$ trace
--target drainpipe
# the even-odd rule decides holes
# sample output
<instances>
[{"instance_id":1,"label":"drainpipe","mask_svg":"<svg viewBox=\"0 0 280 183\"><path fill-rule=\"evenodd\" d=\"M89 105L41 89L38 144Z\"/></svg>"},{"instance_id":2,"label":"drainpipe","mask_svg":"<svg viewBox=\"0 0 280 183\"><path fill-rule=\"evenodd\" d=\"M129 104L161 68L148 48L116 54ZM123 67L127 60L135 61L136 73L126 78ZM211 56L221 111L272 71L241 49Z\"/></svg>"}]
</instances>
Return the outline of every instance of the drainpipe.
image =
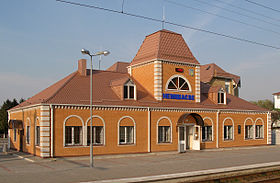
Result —
<instances>
[{"instance_id":1,"label":"drainpipe","mask_svg":"<svg viewBox=\"0 0 280 183\"><path fill-rule=\"evenodd\" d=\"M151 112L149 106L148 108L148 152L151 152L151 128L150 130L151 126Z\"/></svg>"},{"instance_id":2,"label":"drainpipe","mask_svg":"<svg viewBox=\"0 0 280 183\"><path fill-rule=\"evenodd\" d=\"M51 157L53 157L54 153L54 140L53 135L54 137L53 133L54 129L53 124L53 105L50 105L51 113Z\"/></svg>"},{"instance_id":3,"label":"drainpipe","mask_svg":"<svg viewBox=\"0 0 280 183\"><path fill-rule=\"evenodd\" d=\"M216 148L219 148L219 116L220 110L217 111L216 122Z\"/></svg>"}]
</instances>

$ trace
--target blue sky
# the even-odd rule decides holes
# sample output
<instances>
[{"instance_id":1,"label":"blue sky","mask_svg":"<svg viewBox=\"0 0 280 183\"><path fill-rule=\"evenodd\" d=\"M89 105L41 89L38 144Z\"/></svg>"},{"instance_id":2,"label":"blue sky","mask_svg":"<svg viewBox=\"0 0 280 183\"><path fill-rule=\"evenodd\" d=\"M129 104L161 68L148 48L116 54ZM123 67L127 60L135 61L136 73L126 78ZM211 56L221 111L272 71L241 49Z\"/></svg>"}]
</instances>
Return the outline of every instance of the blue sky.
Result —
<instances>
[{"instance_id":1,"label":"blue sky","mask_svg":"<svg viewBox=\"0 0 280 183\"><path fill-rule=\"evenodd\" d=\"M92 51L98 51L102 49L110 50L111 54L102 58L101 69L105 69L117 61L125 61L129 62L133 59L145 36L161 29L161 24L154 22L98 10L70 5L52 0L5 0L0 3L0 102L6 99L30 97L77 69L77 60L81 58L88 58L80 54L81 48L86 48ZM167 21L199 28L230 35L280 47L280 13L259 7L242 0L211 0L169 0L222 16L271 30L267 31L214 16L181 6L162 0L125 0L124 7L125 12L161 19L163 6L165 7L165 16ZM272 99L272 93L280 91L280 87L278 79L280 64L280 50L254 45L209 34L174 26L165 25L166 29L182 34L194 55L201 64L215 63L227 71L241 76L242 84L239 97L249 100ZM123 0L69 0L75 2L79 2L112 9L121 10ZM255 0L254 1L280 10L280 0ZM255 15L222 3L225 2L263 14L267 17ZM228 12L224 8L270 22L271 24ZM203 1L210 4L201 3Z\"/></svg>"}]
</instances>

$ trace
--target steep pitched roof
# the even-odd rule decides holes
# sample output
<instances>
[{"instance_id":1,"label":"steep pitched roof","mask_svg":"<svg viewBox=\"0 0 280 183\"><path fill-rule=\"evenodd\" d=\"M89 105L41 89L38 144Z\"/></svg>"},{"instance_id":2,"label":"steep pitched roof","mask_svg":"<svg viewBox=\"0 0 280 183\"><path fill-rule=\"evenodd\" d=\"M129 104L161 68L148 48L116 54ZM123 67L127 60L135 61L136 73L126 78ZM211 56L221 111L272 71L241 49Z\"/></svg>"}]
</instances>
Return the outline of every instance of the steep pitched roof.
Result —
<instances>
[{"instance_id":1,"label":"steep pitched roof","mask_svg":"<svg viewBox=\"0 0 280 183\"><path fill-rule=\"evenodd\" d=\"M209 83L212 79L214 77L221 77L226 78L233 79L235 83L239 84L240 80L240 76L235 75L227 72L222 69L222 68L218 66L214 63L210 63L212 64L201 65L200 72L200 78L202 82Z\"/></svg>"},{"instance_id":2,"label":"steep pitched roof","mask_svg":"<svg viewBox=\"0 0 280 183\"><path fill-rule=\"evenodd\" d=\"M216 109L226 109L247 110L268 111L238 97L233 96L229 94L227 96L227 105L216 105L208 98L206 93L202 91L200 104L186 101L167 101L169 100L159 101L155 100L144 88L141 84L133 80L128 74L108 71L93 70L93 105L127 106L152 107L184 108ZM89 83L90 79L89 70L87 70L87 75L83 76L76 72L71 74L34 96L30 98L26 101L15 107L13 109L35 104L64 104L85 105L89 105L90 87ZM125 82L131 78L136 85L137 93L137 100L122 100L112 88L112 85L117 85Z\"/></svg>"},{"instance_id":3,"label":"steep pitched roof","mask_svg":"<svg viewBox=\"0 0 280 183\"><path fill-rule=\"evenodd\" d=\"M129 72L127 71L127 67L131 64L128 62L117 62L111 66L107 69L107 71L111 71L125 73Z\"/></svg>"},{"instance_id":4,"label":"steep pitched roof","mask_svg":"<svg viewBox=\"0 0 280 183\"><path fill-rule=\"evenodd\" d=\"M142 44L133 60L132 59L131 65L138 64L142 62L143 62L155 59L164 60L176 61L196 64L200 64L199 63L193 55L183 38L182 35L171 31L165 30L161 30L147 36L146 37Z\"/></svg>"}]
</instances>

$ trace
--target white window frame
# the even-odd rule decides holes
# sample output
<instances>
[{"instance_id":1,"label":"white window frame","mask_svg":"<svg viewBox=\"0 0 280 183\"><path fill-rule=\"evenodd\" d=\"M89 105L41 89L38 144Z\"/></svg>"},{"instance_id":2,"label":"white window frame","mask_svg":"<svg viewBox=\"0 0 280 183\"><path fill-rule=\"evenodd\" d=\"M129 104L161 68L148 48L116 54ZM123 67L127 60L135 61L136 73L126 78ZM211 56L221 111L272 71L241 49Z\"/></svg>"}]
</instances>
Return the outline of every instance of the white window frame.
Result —
<instances>
[{"instance_id":1,"label":"white window frame","mask_svg":"<svg viewBox=\"0 0 280 183\"><path fill-rule=\"evenodd\" d=\"M218 93L218 94L217 98L218 96L217 100L218 104L222 104L226 104L226 92L225 92L222 90L221 89ZM222 103L221 98L223 94L224 102Z\"/></svg>"},{"instance_id":2,"label":"white window frame","mask_svg":"<svg viewBox=\"0 0 280 183\"><path fill-rule=\"evenodd\" d=\"M183 77L185 76L179 75L174 75L170 77L166 83L165 90L167 91L178 92L182 92L191 93L192 91L191 85L187 78ZM178 82L180 77L181 78L184 79L187 84L188 84L189 90L180 90L180 88L174 89L168 89L168 86L170 82L173 82L172 80L175 78L178 77ZM182 87L184 84L181 86ZM176 83L172 83L174 84Z\"/></svg>"},{"instance_id":3,"label":"white window frame","mask_svg":"<svg viewBox=\"0 0 280 183\"><path fill-rule=\"evenodd\" d=\"M70 146L67 144L66 143L66 138L65 140L66 135L66 131L65 129L67 120L71 118L76 118L80 121L78 122L81 122L81 126L79 127L82 127L81 131L82 135L82 139L81 137L82 141L80 143L81 145L79 146L84 145L85 140L84 135L85 137L84 132L84 123L83 119L79 116L75 115L70 115L64 119L63 128L63 143L64 147L72 147L76 146L77 145L71 146ZM73 131L72 133L74 133ZM73 139L73 136L72 137Z\"/></svg>"},{"instance_id":4,"label":"white window frame","mask_svg":"<svg viewBox=\"0 0 280 183\"><path fill-rule=\"evenodd\" d=\"M26 132L25 136L26 134L25 140L26 138L26 145L30 145L30 137L31 133L30 135L31 129L31 121L29 117L27 117L26 122Z\"/></svg>"},{"instance_id":5,"label":"white window frame","mask_svg":"<svg viewBox=\"0 0 280 183\"><path fill-rule=\"evenodd\" d=\"M35 146L40 146L40 133L41 127L37 125L35 127ZM39 127L39 132L38 130Z\"/></svg>"},{"instance_id":6,"label":"white window frame","mask_svg":"<svg viewBox=\"0 0 280 183\"><path fill-rule=\"evenodd\" d=\"M101 146L105 146L106 142L106 137L105 139L106 135L106 125L104 119L98 115L92 115L92 119L93 127L96 126L94 122L94 118L97 118L101 120L103 124L103 144L97 144L95 145ZM89 117L86 122L85 131L85 138L84 145L88 146L87 141L87 127L90 126L90 124L89 126L90 120L91 118ZM93 142L94 144L94 141Z\"/></svg>"},{"instance_id":7,"label":"white window frame","mask_svg":"<svg viewBox=\"0 0 280 183\"><path fill-rule=\"evenodd\" d=\"M223 141L233 141L234 139L234 128L235 124L234 126L234 120L230 117L228 117L224 119L223 122L223 131L222 129L223 135ZM224 130L225 126L231 126L232 128L232 139L225 138ZM227 120L231 120L231 125L225 125L225 123Z\"/></svg>"},{"instance_id":8,"label":"white window frame","mask_svg":"<svg viewBox=\"0 0 280 183\"><path fill-rule=\"evenodd\" d=\"M264 122L262 118L257 118L255 121L254 127L255 125L254 131L255 129L255 136L254 134L256 140L257 139L264 139ZM262 137L256 137L256 126L263 126L261 127L262 129L261 133L262 131L261 136ZM260 120L262 124L263 125L256 125L256 123Z\"/></svg>"},{"instance_id":9,"label":"white window frame","mask_svg":"<svg viewBox=\"0 0 280 183\"><path fill-rule=\"evenodd\" d=\"M213 141L213 126L209 126L208 125L200 127L202 128L202 133L201 137L203 142L209 142ZM208 128L211 127L211 135L210 139L211 137L210 141L208 138L203 139L203 128L207 128L204 130L205 134L204 137L207 137L208 135L208 130L205 130Z\"/></svg>"},{"instance_id":10,"label":"white window frame","mask_svg":"<svg viewBox=\"0 0 280 183\"><path fill-rule=\"evenodd\" d=\"M94 125L93 127L92 125L93 131L93 145L104 146L104 126L98 126ZM101 127L102 128L101 131L100 139L100 143L97 143L96 140L96 135L97 137L96 132L97 134L96 129L97 127ZM91 126L87 126L87 141L87 146L91 145L88 143L88 139L89 141L90 140L90 136L88 134L89 132L90 134L90 130L89 131L88 128L90 129L90 127ZM89 137L89 139L88 138Z\"/></svg>"},{"instance_id":11,"label":"white window frame","mask_svg":"<svg viewBox=\"0 0 280 183\"><path fill-rule=\"evenodd\" d=\"M255 132L256 130L255 137L257 139L264 139L263 135L264 133L264 125L255 125ZM257 136L258 132L257 134L257 127L260 127L260 129L258 129L260 136Z\"/></svg>"},{"instance_id":12,"label":"white window frame","mask_svg":"<svg viewBox=\"0 0 280 183\"><path fill-rule=\"evenodd\" d=\"M119 143L121 145L127 145L134 144L134 126L121 126L118 128L122 129L120 128L124 128L124 142L120 142L121 139L119 138ZM129 131L128 128L132 128L132 137L133 135L132 140L132 142L127 141L128 137L127 139ZM122 131L120 130L119 130L119 133ZM122 135L119 134L119 137Z\"/></svg>"},{"instance_id":13,"label":"white window frame","mask_svg":"<svg viewBox=\"0 0 280 183\"><path fill-rule=\"evenodd\" d=\"M212 128L212 134L211 139L213 140L209 141L210 140L204 141L206 140L202 139L202 127L201 130L201 142L213 142L214 140L214 123L212 119L213 118L208 117L204 117L203 120L203 121L208 120L212 121L211 122L211 125L205 125L207 126L211 126Z\"/></svg>"},{"instance_id":14,"label":"white window frame","mask_svg":"<svg viewBox=\"0 0 280 183\"><path fill-rule=\"evenodd\" d=\"M30 145L30 128L32 127L28 126L26 128L26 144L29 145Z\"/></svg>"},{"instance_id":15,"label":"white window frame","mask_svg":"<svg viewBox=\"0 0 280 183\"><path fill-rule=\"evenodd\" d=\"M166 116L162 116L162 117L158 119L157 124L157 135L156 133L157 137L157 143L160 144L171 144L172 142L172 138L173 140L172 135L173 137L172 132L172 122L170 118ZM164 120L162 119L167 119L169 121L169 125L170 129L169 128L170 132L170 142L159 142L159 126L160 128L159 124L161 120Z\"/></svg>"},{"instance_id":16,"label":"white window frame","mask_svg":"<svg viewBox=\"0 0 280 183\"><path fill-rule=\"evenodd\" d=\"M118 145L136 145L136 123L134 119L130 116L124 116L120 118L118 122L118 140L117 138L118 142ZM133 128L133 143L126 144L124 143L120 143L120 127L121 127L120 125L122 120L124 119L127 118L131 119L134 125ZM125 133L126 135L126 132ZM126 140L126 137L125 138Z\"/></svg>"},{"instance_id":17,"label":"white window frame","mask_svg":"<svg viewBox=\"0 0 280 183\"><path fill-rule=\"evenodd\" d=\"M81 146L83 143L83 128L82 126L65 126L65 128L66 130L66 127L69 128L71 128L71 143L65 143L66 146ZM79 127L80 131L79 136L80 141L79 139L80 142L79 143L75 143L75 130L73 130L77 127ZM65 135L65 142L66 140L66 133Z\"/></svg>"},{"instance_id":18,"label":"white window frame","mask_svg":"<svg viewBox=\"0 0 280 183\"><path fill-rule=\"evenodd\" d=\"M227 81L225 83L225 92L227 93L231 93L230 83L231 82ZM227 88L228 85L228 91L227 91L226 87Z\"/></svg>"},{"instance_id":19,"label":"white window frame","mask_svg":"<svg viewBox=\"0 0 280 183\"><path fill-rule=\"evenodd\" d=\"M126 100L132 99L136 100L136 85L130 80L126 82L123 86L123 98ZM134 87L134 94L133 98L130 98L130 87ZM127 87L127 97L126 99L124 95L125 87L126 85Z\"/></svg>"},{"instance_id":20,"label":"white window frame","mask_svg":"<svg viewBox=\"0 0 280 183\"><path fill-rule=\"evenodd\" d=\"M254 139L255 135L254 130L255 132L254 128L255 128L254 122L252 118L249 117L245 119L244 124L244 140L250 140ZM247 121L251 121L251 124L248 125L247 122L250 123ZM247 133L249 136L250 137L246 137L246 131ZM251 129L248 129L249 128Z\"/></svg>"}]
</instances>

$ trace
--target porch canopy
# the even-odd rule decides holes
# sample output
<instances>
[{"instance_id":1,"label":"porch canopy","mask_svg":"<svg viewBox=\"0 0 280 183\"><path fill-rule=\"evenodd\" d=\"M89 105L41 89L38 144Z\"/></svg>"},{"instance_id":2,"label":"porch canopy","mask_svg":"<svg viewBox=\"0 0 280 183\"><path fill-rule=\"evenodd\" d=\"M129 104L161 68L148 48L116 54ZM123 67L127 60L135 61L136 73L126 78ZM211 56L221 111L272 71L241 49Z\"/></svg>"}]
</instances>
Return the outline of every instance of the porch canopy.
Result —
<instances>
[{"instance_id":1,"label":"porch canopy","mask_svg":"<svg viewBox=\"0 0 280 183\"><path fill-rule=\"evenodd\" d=\"M22 120L9 120L8 125L9 129L17 129L22 130L23 128L23 124Z\"/></svg>"},{"instance_id":2,"label":"porch canopy","mask_svg":"<svg viewBox=\"0 0 280 183\"><path fill-rule=\"evenodd\" d=\"M195 120L197 125L204 126L204 122L202 118L199 114L195 113L186 113L182 115L181 115L179 119L178 118L177 126L184 124L185 121L190 114Z\"/></svg>"}]
</instances>

